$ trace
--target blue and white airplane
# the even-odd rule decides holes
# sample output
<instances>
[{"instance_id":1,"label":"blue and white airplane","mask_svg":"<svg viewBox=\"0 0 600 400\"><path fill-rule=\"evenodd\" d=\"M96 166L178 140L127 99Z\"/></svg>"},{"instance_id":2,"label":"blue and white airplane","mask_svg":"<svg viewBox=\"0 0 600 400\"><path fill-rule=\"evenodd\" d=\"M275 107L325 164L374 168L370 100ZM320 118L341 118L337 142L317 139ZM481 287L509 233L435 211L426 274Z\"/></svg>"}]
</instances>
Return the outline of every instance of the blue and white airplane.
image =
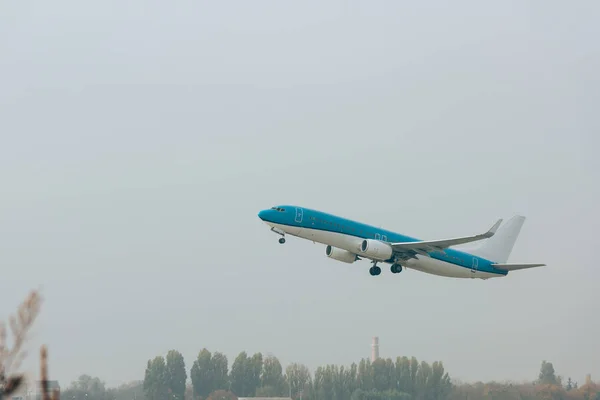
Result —
<instances>
[{"instance_id":1,"label":"blue and white airplane","mask_svg":"<svg viewBox=\"0 0 600 400\"><path fill-rule=\"evenodd\" d=\"M373 265L369 271L372 276L380 275L381 269L377 263L389 263L391 272L396 274L407 268L445 277L486 279L505 276L512 271L542 266L546 264L512 264L507 261L525 220L524 216L515 216L501 227L502 219L498 220L487 232L471 236L437 240L421 240L319 211L288 205L282 205L260 211L258 217L271 227L272 231L280 235L279 243L284 244L286 234L326 245L326 255L330 258L347 263L353 263L364 258L371 260ZM449 247L484 240L478 247L466 251L453 249Z\"/></svg>"}]
</instances>

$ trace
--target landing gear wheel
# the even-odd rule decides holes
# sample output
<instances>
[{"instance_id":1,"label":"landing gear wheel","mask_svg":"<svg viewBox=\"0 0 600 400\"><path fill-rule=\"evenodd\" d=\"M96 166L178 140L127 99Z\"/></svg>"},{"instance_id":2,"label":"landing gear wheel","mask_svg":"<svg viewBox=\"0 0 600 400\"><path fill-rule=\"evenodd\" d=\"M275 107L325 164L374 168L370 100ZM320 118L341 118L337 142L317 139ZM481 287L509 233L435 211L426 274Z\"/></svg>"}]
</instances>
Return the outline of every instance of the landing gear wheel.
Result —
<instances>
[{"instance_id":1,"label":"landing gear wheel","mask_svg":"<svg viewBox=\"0 0 600 400\"><path fill-rule=\"evenodd\" d=\"M283 237L279 239L279 243L282 244L284 244L286 242L285 237L284 239Z\"/></svg>"},{"instance_id":2,"label":"landing gear wheel","mask_svg":"<svg viewBox=\"0 0 600 400\"><path fill-rule=\"evenodd\" d=\"M369 271L372 276L376 276L380 274L381 272L381 268L376 266L374 266L370 268Z\"/></svg>"},{"instance_id":3,"label":"landing gear wheel","mask_svg":"<svg viewBox=\"0 0 600 400\"><path fill-rule=\"evenodd\" d=\"M393 264L390 268L391 272L395 274L402 272L402 266L399 264Z\"/></svg>"}]
</instances>

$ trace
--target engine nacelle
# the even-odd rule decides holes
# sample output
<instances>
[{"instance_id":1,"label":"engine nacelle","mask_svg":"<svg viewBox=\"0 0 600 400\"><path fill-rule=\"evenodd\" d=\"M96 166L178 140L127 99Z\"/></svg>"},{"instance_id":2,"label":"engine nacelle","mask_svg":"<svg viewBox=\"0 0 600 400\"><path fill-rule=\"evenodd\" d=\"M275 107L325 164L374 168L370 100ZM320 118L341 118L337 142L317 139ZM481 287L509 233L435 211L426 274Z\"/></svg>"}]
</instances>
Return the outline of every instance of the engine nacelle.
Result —
<instances>
[{"instance_id":1,"label":"engine nacelle","mask_svg":"<svg viewBox=\"0 0 600 400\"><path fill-rule=\"evenodd\" d=\"M357 257L355 254L345 250L333 247L329 245L326 248L326 255L330 258L347 263L352 263L356 261Z\"/></svg>"},{"instance_id":2,"label":"engine nacelle","mask_svg":"<svg viewBox=\"0 0 600 400\"><path fill-rule=\"evenodd\" d=\"M360 244L359 250L362 255L367 258L374 260L380 261L384 261L388 260L392 257L393 253L392 247L388 244L377 240L369 239L364 239Z\"/></svg>"}]
</instances>

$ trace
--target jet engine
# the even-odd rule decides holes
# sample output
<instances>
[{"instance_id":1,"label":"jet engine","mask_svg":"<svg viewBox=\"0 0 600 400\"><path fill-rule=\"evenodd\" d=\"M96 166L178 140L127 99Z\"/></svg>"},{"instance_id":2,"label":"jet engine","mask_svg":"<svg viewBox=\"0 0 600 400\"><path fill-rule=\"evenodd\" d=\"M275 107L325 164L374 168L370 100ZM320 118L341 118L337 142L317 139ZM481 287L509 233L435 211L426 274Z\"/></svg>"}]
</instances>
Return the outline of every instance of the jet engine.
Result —
<instances>
[{"instance_id":1,"label":"jet engine","mask_svg":"<svg viewBox=\"0 0 600 400\"><path fill-rule=\"evenodd\" d=\"M389 260L393 255L393 251L392 247L388 244L377 240L369 239L364 239L361 243L359 248L361 255L372 260L383 261Z\"/></svg>"},{"instance_id":2,"label":"jet engine","mask_svg":"<svg viewBox=\"0 0 600 400\"><path fill-rule=\"evenodd\" d=\"M355 254L345 250L333 247L329 245L326 248L326 255L330 258L347 263L352 263L356 261L357 257Z\"/></svg>"}]
</instances>

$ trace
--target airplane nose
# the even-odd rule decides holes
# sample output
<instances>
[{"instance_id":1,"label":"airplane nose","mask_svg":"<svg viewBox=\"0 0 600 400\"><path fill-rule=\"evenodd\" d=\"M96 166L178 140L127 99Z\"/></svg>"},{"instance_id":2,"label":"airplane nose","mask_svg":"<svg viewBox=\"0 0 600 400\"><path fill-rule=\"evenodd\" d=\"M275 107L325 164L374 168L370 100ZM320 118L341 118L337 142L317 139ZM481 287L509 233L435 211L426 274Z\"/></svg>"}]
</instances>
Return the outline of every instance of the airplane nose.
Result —
<instances>
[{"instance_id":1,"label":"airplane nose","mask_svg":"<svg viewBox=\"0 0 600 400\"><path fill-rule=\"evenodd\" d=\"M259 212L258 215L259 218L264 221L267 211L268 210L263 210Z\"/></svg>"}]
</instances>

